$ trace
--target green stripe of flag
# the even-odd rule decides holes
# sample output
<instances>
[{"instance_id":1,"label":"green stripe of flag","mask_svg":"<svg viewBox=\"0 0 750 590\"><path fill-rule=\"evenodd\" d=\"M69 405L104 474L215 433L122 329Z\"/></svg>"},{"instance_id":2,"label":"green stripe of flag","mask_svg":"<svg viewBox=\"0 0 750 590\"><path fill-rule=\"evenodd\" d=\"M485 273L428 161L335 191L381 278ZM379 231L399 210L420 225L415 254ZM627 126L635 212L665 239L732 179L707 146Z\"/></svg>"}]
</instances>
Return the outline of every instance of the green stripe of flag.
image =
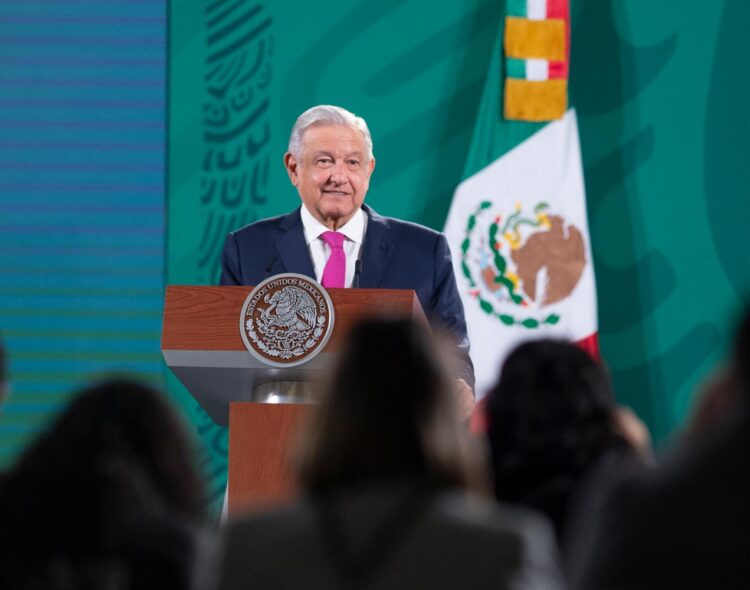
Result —
<instances>
[{"instance_id":1,"label":"green stripe of flag","mask_svg":"<svg viewBox=\"0 0 750 590\"><path fill-rule=\"evenodd\" d=\"M507 16L520 17L525 18L527 15L527 0L506 0L506 12Z\"/></svg>"},{"instance_id":2,"label":"green stripe of flag","mask_svg":"<svg viewBox=\"0 0 750 590\"><path fill-rule=\"evenodd\" d=\"M506 68L506 77L510 78L525 79L527 78L526 69L526 60L520 59L508 58L505 60Z\"/></svg>"}]
</instances>

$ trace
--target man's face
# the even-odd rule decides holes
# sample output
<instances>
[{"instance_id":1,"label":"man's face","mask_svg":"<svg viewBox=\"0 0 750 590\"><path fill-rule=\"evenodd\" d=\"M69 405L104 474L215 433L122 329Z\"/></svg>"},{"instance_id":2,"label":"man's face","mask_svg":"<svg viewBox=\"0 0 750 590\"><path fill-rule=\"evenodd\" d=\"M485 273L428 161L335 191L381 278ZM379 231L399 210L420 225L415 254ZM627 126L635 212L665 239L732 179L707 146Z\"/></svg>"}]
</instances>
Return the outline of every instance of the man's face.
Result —
<instances>
[{"instance_id":1,"label":"man's face","mask_svg":"<svg viewBox=\"0 0 750 590\"><path fill-rule=\"evenodd\" d=\"M285 163L291 182L296 187L304 204L312 215L328 227L335 230L344 225L362 205L369 186L369 180L375 164L374 159L368 159L367 147L363 135L356 129L342 125L313 125L303 133L301 162L290 153L285 154Z\"/></svg>"}]
</instances>

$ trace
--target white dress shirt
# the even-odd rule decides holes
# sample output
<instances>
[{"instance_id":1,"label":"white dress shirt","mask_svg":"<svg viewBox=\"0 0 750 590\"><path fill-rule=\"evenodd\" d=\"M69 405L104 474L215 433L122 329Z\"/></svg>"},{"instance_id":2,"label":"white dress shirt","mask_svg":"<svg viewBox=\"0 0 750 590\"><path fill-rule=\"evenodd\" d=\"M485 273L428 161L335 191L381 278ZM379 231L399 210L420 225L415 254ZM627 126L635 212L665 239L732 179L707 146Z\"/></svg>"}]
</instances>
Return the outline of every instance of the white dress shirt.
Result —
<instances>
[{"instance_id":1,"label":"white dress shirt","mask_svg":"<svg viewBox=\"0 0 750 590\"><path fill-rule=\"evenodd\" d=\"M356 261L360 255L367 224L367 216L360 207L347 224L335 230L345 236L343 247L346 259L345 287L351 287L354 279ZM305 240L312 259L316 280L321 282L324 269L330 255L331 250L327 243L319 236L325 232L331 230L314 217L303 204L301 208L301 215L304 231Z\"/></svg>"}]
</instances>

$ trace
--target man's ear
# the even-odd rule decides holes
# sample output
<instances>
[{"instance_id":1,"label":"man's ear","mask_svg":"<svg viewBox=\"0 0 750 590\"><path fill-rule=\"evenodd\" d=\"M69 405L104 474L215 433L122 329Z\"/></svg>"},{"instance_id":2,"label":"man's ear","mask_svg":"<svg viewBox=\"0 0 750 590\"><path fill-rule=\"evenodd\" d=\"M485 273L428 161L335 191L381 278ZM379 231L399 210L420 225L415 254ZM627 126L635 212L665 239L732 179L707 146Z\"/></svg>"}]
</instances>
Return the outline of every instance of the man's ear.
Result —
<instances>
[{"instance_id":1,"label":"man's ear","mask_svg":"<svg viewBox=\"0 0 750 590\"><path fill-rule=\"evenodd\" d=\"M298 164L296 159L291 152L286 152L284 156L284 163L291 182L296 187L298 183Z\"/></svg>"}]
</instances>

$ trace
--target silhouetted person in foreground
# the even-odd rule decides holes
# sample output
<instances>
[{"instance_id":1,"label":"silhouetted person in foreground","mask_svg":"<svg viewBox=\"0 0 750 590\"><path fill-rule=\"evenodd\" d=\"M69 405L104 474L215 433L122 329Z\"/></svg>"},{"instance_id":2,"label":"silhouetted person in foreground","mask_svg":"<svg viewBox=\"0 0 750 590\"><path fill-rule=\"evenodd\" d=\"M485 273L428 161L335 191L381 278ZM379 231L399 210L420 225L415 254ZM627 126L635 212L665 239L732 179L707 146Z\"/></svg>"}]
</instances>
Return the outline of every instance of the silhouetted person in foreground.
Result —
<instances>
[{"instance_id":1,"label":"silhouetted person in foreground","mask_svg":"<svg viewBox=\"0 0 750 590\"><path fill-rule=\"evenodd\" d=\"M4 590L27 589L77 590L100 589L133 590L145 588L190 589L204 502L201 484L192 463L191 447L181 425L166 402L152 389L131 381L115 380L95 385L77 397L42 437L28 449L8 475L0 491L0 585Z\"/></svg>"},{"instance_id":2,"label":"silhouetted person in foreground","mask_svg":"<svg viewBox=\"0 0 750 590\"><path fill-rule=\"evenodd\" d=\"M704 435L723 423L731 416L736 414L737 408L744 403L744 396L739 387L735 369L728 367L721 367L704 381L699 391L689 419L682 433L683 438L689 442L694 439L699 439Z\"/></svg>"},{"instance_id":3,"label":"silhouetted person in foreground","mask_svg":"<svg viewBox=\"0 0 750 590\"><path fill-rule=\"evenodd\" d=\"M560 581L552 535L545 522L525 512L496 506L468 492L483 479L472 466L450 380L427 332L406 320L369 321L354 329L334 372L328 392L317 409L302 444L297 472L305 496L292 506L232 523L227 537L220 584L222 590L253 588L386 588L390 589L559 588Z\"/></svg>"},{"instance_id":4,"label":"silhouetted person in foreground","mask_svg":"<svg viewBox=\"0 0 750 590\"><path fill-rule=\"evenodd\" d=\"M750 583L750 559L748 555L748 531L750 527L750 427L750 315L746 315L740 326L728 375L736 381L730 386L741 394L727 406L722 403L727 415L722 417L714 416L653 473L619 486L609 499L604 517L594 535L586 569L575 587L585 589L678 589L682 590L747 588Z\"/></svg>"},{"instance_id":5,"label":"silhouetted person in foreground","mask_svg":"<svg viewBox=\"0 0 750 590\"><path fill-rule=\"evenodd\" d=\"M606 486L625 469L635 468L641 461L641 455L650 453L649 433L630 410L617 406L609 378L604 368L581 349L566 341L545 339L520 344L506 359L498 381L489 394L486 407L496 497L500 500L523 505L544 513L554 525L563 550L567 549L569 536L577 534L577 526L601 488Z\"/></svg>"}]
</instances>

